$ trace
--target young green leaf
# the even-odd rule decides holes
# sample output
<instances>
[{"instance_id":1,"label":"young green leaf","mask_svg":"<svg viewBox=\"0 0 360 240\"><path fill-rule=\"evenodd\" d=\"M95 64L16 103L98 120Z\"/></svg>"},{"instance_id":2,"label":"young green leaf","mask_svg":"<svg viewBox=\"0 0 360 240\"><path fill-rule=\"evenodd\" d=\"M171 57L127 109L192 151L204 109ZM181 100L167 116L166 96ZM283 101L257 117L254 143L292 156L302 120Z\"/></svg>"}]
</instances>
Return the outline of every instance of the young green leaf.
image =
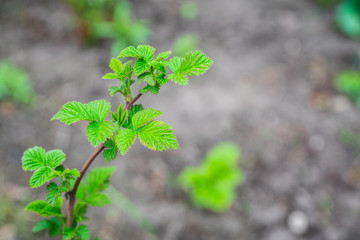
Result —
<instances>
[{"instance_id":1,"label":"young green leaf","mask_svg":"<svg viewBox=\"0 0 360 240\"><path fill-rule=\"evenodd\" d=\"M155 84L154 86L149 85L145 86L141 91L140 89L140 93L144 94L150 91L153 95L157 95L159 92L160 86L159 84Z\"/></svg>"},{"instance_id":2,"label":"young green leaf","mask_svg":"<svg viewBox=\"0 0 360 240\"><path fill-rule=\"evenodd\" d=\"M35 188L39 187L47 182L51 180L50 176L54 171L54 170L48 167L44 166L39 168L35 171L30 179L29 183L31 188Z\"/></svg>"},{"instance_id":3,"label":"young green leaf","mask_svg":"<svg viewBox=\"0 0 360 240\"><path fill-rule=\"evenodd\" d=\"M25 207L25 210L30 211L37 213L41 216L55 216L62 217L63 215L61 214L62 198L59 198L56 203L55 206L51 206L50 204L45 201L41 200L34 201L29 204Z\"/></svg>"},{"instance_id":4,"label":"young green leaf","mask_svg":"<svg viewBox=\"0 0 360 240\"><path fill-rule=\"evenodd\" d=\"M122 155L125 155L134 143L136 138L136 131L135 131L131 129L123 129L125 130L121 130L116 137L116 144Z\"/></svg>"},{"instance_id":5,"label":"young green leaf","mask_svg":"<svg viewBox=\"0 0 360 240\"><path fill-rule=\"evenodd\" d=\"M118 87L115 86L111 87L108 89L109 93L110 96L114 96L117 92L121 92L121 89Z\"/></svg>"},{"instance_id":6,"label":"young green leaf","mask_svg":"<svg viewBox=\"0 0 360 240\"><path fill-rule=\"evenodd\" d=\"M138 53L141 57L142 58L147 62L151 61L154 57L155 48L151 46L147 45L140 45L137 47L137 51Z\"/></svg>"},{"instance_id":7,"label":"young green leaf","mask_svg":"<svg viewBox=\"0 0 360 240\"><path fill-rule=\"evenodd\" d=\"M101 78L104 79L117 79L118 77L116 74L112 73L108 73L106 74Z\"/></svg>"},{"instance_id":8,"label":"young green leaf","mask_svg":"<svg viewBox=\"0 0 360 240\"><path fill-rule=\"evenodd\" d=\"M47 195L46 196L46 200L50 205L54 206L57 200L61 195L61 192L58 190L60 190L57 184L55 183L51 183L47 185L46 190Z\"/></svg>"},{"instance_id":9,"label":"young green leaf","mask_svg":"<svg viewBox=\"0 0 360 240\"><path fill-rule=\"evenodd\" d=\"M187 85L188 81L188 76L199 75L205 73L213 63L213 60L208 57L200 51L196 51L190 52L183 58L175 57L170 60L169 68L175 73L169 75L169 79L179 84L183 85Z\"/></svg>"},{"instance_id":10,"label":"young green leaf","mask_svg":"<svg viewBox=\"0 0 360 240\"><path fill-rule=\"evenodd\" d=\"M150 66L147 61L141 58L137 60L134 65L134 72L136 76L138 76L145 72L146 70L147 72L150 68Z\"/></svg>"},{"instance_id":11,"label":"young green leaf","mask_svg":"<svg viewBox=\"0 0 360 240\"><path fill-rule=\"evenodd\" d=\"M157 55L158 56L154 59L157 61L159 61L167 59L172 53L172 51L165 51L167 52L163 52Z\"/></svg>"},{"instance_id":12,"label":"young green leaf","mask_svg":"<svg viewBox=\"0 0 360 240\"><path fill-rule=\"evenodd\" d=\"M68 125L82 120L93 121L97 121L101 122L105 120L109 112L111 107L110 103L105 100L96 100L86 104L82 103L73 101L74 102L69 102L63 105L61 109L57 112L51 120L59 120L64 123Z\"/></svg>"},{"instance_id":13,"label":"young green leaf","mask_svg":"<svg viewBox=\"0 0 360 240\"><path fill-rule=\"evenodd\" d=\"M38 221L34 227L33 227L32 231L35 232L43 231L44 230L49 229L49 235L52 237L58 236L61 232L61 228L62 224L60 219L58 218L60 217L53 217L50 219L45 219Z\"/></svg>"},{"instance_id":14,"label":"young green leaf","mask_svg":"<svg viewBox=\"0 0 360 240\"><path fill-rule=\"evenodd\" d=\"M143 82L146 82L150 84L150 85L154 85L155 83L154 78L153 80L153 76L150 72L146 72L138 76L138 80L137 84L139 85Z\"/></svg>"},{"instance_id":15,"label":"young green leaf","mask_svg":"<svg viewBox=\"0 0 360 240\"><path fill-rule=\"evenodd\" d=\"M141 143L146 147L152 150L156 151L160 151L174 149L179 149L179 145L170 125L160 121L152 121L139 129L138 136Z\"/></svg>"},{"instance_id":16,"label":"young green leaf","mask_svg":"<svg viewBox=\"0 0 360 240\"><path fill-rule=\"evenodd\" d=\"M103 156L105 160L105 161L109 162L113 160L117 157L118 153L118 149L114 140L110 139L107 139L104 144L105 150L103 152Z\"/></svg>"},{"instance_id":17,"label":"young green leaf","mask_svg":"<svg viewBox=\"0 0 360 240\"><path fill-rule=\"evenodd\" d=\"M78 236L79 240L90 240L91 235L90 232L89 228L88 227L84 225L80 225L76 230L76 235Z\"/></svg>"},{"instance_id":18,"label":"young green leaf","mask_svg":"<svg viewBox=\"0 0 360 240\"><path fill-rule=\"evenodd\" d=\"M74 228L64 227L63 232L63 240L70 240L74 239L76 233Z\"/></svg>"},{"instance_id":19,"label":"young green leaf","mask_svg":"<svg viewBox=\"0 0 360 240\"><path fill-rule=\"evenodd\" d=\"M62 150L56 149L54 150L48 151L45 155L46 162L49 167L54 168L58 167L61 163L65 161L66 156Z\"/></svg>"},{"instance_id":20,"label":"young green leaf","mask_svg":"<svg viewBox=\"0 0 360 240\"><path fill-rule=\"evenodd\" d=\"M93 206L103 207L104 206L112 203L112 202L108 196L106 194L98 192L96 192L92 194L87 198L87 203L88 203Z\"/></svg>"},{"instance_id":21,"label":"young green leaf","mask_svg":"<svg viewBox=\"0 0 360 240\"><path fill-rule=\"evenodd\" d=\"M107 138L111 137L115 130L115 127L113 123L109 121L106 121L102 122L93 122L89 123L87 130L87 134L89 142L95 147L106 141Z\"/></svg>"},{"instance_id":22,"label":"young green leaf","mask_svg":"<svg viewBox=\"0 0 360 240\"><path fill-rule=\"evenodd\" d=\"M109 183L109 179L116 169L116 167L98 167L98 168L91 169L93 170L86 176L87 190L88 194L90 195L95 192L99 192L104 190L108 187Z\"/></svg>"},{"instance_id":23,"label":"young green leaf","mask_svg":"<svg viewBox=\"0 0 360 240\"><path fill-rule=\"evenodd\" d=\"M139 56L137 51L134 46L130 46L122 50L118 56L117 57L117 58L132 57L137 57Z\"/></svg>"},{"instance_id":24,"label":"young green leaf","mask_svg":"<svg viewBox=\"0 0 360 240\"><path fill-rule=\"evenodd\" d=\"M46 165L45 152L45 151L43 148L36 146L34 148L30 148L25 151L22 158L22 166L24 171L34 171L43 166Z\"/></svg>"},{"instance_id":25,"label":"young green leaf","mask_svg":"<svg viewBox=\"0 0 360 240\"><path fill-rule=\"evenodd\" d=\"M124 70L124 66L120 60L113 58L112 58L110 62L109 66L114 72L118 73L122 73Z\"/></svg>"},{"instance_id":26,"label":"young green leaf","mask_svg":"<svg viewBox=\"0 0 360 240\"><path fill-rule=\"evenodd\" d=\"M149 108L142 111L138 112L132 117L132 121L133 129L136 130L142 126L155 119L159 117L163 113L158 110Z\"/></svg>"},{"instance_id":27,"label":"young green leaf","mask_svg":"<svg viewBox=\"0 0 360 240\"><path fill-rule=\"evenodd\" d=\"M166 78L165 79L166 75L164 74L160 74L156 75L156 82L160 85L164 85L170 80Z\"/></svg>"},{"instance_id":28,"label":"young green leaf","mask_svg":"<svg viewBox=\"0 0 360 240\"><path fill-rule=\"evenodd\" d=\"M49 220L45 219L41 219L43 220L38 221L34 227L33 227L32 231L35 232L43 231L44 230L50 228L51 225Z\"/></svg>"},{"instance_id":29,"label":"young green leaf","mask_svg":"<svg viewBox=\"0 0 360 240\"><path fill-rule=\"evenodd\" d=\"M142 105L141 104L137 104L135 105L134 105L130 108L128 116L128 121L123 123L122 127L127 128L132 124L132 117L138 112L143 110L144 109Z\"/></svg>"}]
</instances>

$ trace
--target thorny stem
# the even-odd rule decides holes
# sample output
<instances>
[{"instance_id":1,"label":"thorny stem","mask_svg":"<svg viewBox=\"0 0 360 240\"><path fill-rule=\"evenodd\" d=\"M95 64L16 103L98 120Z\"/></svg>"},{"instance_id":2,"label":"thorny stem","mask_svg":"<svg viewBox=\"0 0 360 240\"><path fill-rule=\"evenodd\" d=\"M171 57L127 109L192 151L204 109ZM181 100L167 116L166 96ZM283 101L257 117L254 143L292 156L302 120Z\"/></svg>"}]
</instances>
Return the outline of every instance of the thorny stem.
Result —
<instances>
[{"instance_id":1,"label":"thorny stem","mask_svg":"<svg viewBox=\"0 0 360 240\"><path fill-rule=\"evenodd\" d=\"M77 179L73 188L70 192L67 192L67 196L69 197L69 202L67 216L67 227L72 228L73 218L73 213L75 204L76 196L77 191L80 183L87 170L91 164L100 153L105 149L104 144L101 144L101 145L97 147L93 153L90 156L83 166L80 172L80 176ZM123 111L129 110L131 107L142 95L140 92L137 96L128 103L127 103L126 107Z\"/></svg>"}]
</instances>

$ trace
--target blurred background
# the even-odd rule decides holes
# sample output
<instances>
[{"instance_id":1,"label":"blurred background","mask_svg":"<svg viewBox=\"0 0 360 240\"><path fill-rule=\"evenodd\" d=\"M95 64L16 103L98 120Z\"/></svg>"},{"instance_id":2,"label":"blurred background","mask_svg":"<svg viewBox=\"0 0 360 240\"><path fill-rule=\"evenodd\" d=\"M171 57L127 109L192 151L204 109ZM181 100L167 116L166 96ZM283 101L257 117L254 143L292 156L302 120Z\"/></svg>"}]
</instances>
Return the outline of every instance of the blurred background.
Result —
<instances>
[{"instance_id":1,"label":"blurred background","mask_svg":"<svg viewBox=\"0 0 360 240\"><path fill-rule=\"evenodd\" d=\"M151 240L155 239L174 240L360 240L360 43L360 2L356 0L195 0L188 1L172 0L91 0L39 0L35 1L1 0L0 5L0 240L51 239L44 233L30 233L39 216L22 210L30 200L45 198L45 189L29 189L28 182L31 174L21 170L21 158L23 151L36 145L49 150L60 147L67 155L66 168L80 168L93 150L85 136L86 122L69 126L49 120L65 102L73 100L83 102L104 98L116 105L122 100L118 97L110 98L106 92L113 82L100 79L108 71L109 59L127 45L151 44L160 52L172 49L175 54L182 55L189 50L200 49L215 61L206 75L190 79L190 84L185 87L169 84L161 90L158 96L147 94L138 100L145 106L158 109L164 113L160 119L172 125L182 148L176 151L154 152L143 147L138 141L128 154L109 163L104 162L100 155L93 166L109 165L118 167L112 178L112 196L114 204L103 209L89 208L89 224L93 235L102 239ZM217 202L203 205L199 202L195 204L188 189L184 188L179 178L189 166L201 168L205 154L214 146L225 141L235 143L241 151L241 157L234 168L242 177L226 191L228 206L216 209ZM212 195L210 183L208 191Z\"/></svg>"}]
</instances>

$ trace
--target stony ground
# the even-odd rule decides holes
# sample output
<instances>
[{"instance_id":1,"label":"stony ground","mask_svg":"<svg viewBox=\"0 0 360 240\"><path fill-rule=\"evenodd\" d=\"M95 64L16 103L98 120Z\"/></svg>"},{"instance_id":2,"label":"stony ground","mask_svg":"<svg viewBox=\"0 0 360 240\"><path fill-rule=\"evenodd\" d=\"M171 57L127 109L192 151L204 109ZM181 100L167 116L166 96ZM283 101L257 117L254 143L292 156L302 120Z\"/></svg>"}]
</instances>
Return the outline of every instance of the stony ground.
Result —
<instances>
[{"instance_id":1,"label":"stony ground","mask_svg":"<svg viewBox=\"0 0 360 240\"><path fill-rule=\"evenodd\" d=\"M132 217L115 207L110 207L105 211L90 210L94 220L90 225L93 231L103 239L225 240L359 240L359 214L360 210L359 173L360 163L353 149L346 148L339 140L339 133L346 128L359 129L359 111L346 99L333 89L333 77L339 70L350 66L360 44L342 36L334 26L331 10L318 8L310 1L286 0L197 0L200 11L198 19L188 24L178 17L179 2L159 0L144 1L134 0L136 15L150 20L154 34L152 44L160 51L169 49L176 37L185 32L197 32L201 39L201 49L214 59L215 63L208 74L194 80L186 88L169 84L157 97L147 95L138 100L147 107L153 107L164 112L162 119L173 126L181 146L180 151L161 153L150 152L137 143L132 153L111 163L118 168L113 180L114 186L131 200L147 217L156 229L155 234L145 230ZM15 107L8 103L2 104L0 114L0 198L0 205L11 206L7 220L0 223L0 239L35 239L28 232L34 222L33 215L22 212L21 208L30 199L44 195L44 189L33 191L27 189L29 174L22 173L20 160L23 151L30 146L39 145L47 149L62 148L67 154L67 167L80 167L92 151L84 134L87 125L66 126L48 120L65 101L75 100L85 102L104 97L108 99L106 90L111 84L99 79L107 70L109 51L106 43L97 48L84 48L71 31L71 13L62 1L16 1L4 0L0 5L0 58L12 59L29 73L38 97L36 107L30 111ZM246 173L246 181L238 190L238 197L231 210L222 215L196 209L189 204L187 198L174 184L175 177L185 166L197 164L208 148L221 141L235 141L242 149L242 165ZM308 231L302 236L291 233L287 223L289 215L295 211L303 212L310 223ZM95 165L103 165L100 158Z\"/></svg>"}]
</instances>

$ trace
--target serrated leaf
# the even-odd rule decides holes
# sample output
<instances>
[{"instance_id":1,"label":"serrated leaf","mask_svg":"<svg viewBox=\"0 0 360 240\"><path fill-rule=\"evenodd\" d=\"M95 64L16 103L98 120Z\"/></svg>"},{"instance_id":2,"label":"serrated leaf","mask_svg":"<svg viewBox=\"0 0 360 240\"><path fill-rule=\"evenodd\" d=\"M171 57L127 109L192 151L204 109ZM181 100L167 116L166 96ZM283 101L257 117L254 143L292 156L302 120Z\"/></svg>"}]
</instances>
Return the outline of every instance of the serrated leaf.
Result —
<instances>
[{"instance_id":1,"label":"serrated leaf","mask_svg":"<svg viewBox=\"0 0 360 240\"><path fill-rule=\"evenodd\" d=\"M41 216L55 216L62 217L63 215L61 214L62 198L59 198L56 203L55 206L51 206L50 204L45 201L41 200L34 201L28 204L25 208L25 210L37 213Z\"/></svg>"},{"instance_id":2,"label":"serrated leaf","mask_svg":"<svg viewBox=\"0 0 360 240\"><path fill-rule=\"evenodd\" d=\"M166 75L164 74L157 74L156 79L157 83L160 85L164 85L170 80L166 78L165 79Z\"/></svg>"},{"instance_id":3,"label":"serrated leaf","mask_svg":"<svg viewBox=\"0 0 360 240\"><path fill-rule=\"evenodd\" d=\"M74 218L74 220L77 222L82 222L85 217L85 215L87 211L87 203L83 201L78 201L75 206L74 209L74 214L73 212Z\"/></svg>"},{"instance_id":4,"label":"serrated leaf","mask_svg":"<svg viewBox=\"0 0 360 240\"><path fill-rule=\"evenodd\" d=\"M117 79L118 77L116 74L112 73L108 73L106 74L101 78L104 79Z\"/></svg>"},{"instance_id":5,"label":"serrated leaf","mask_svg":"<svg viewBox=\"0 0 360 240\"><path fill-rule=\"evenodd\" d=\"M139 45L137 48L137 52L143 59L144 57L144 60L148 62L154 58L154 56L155 48L151 46L147 45Z\"/></svg>"},{"instance_id":6,"label":"serrated leaf","mask_svg":"<svg viewBox=\"0 0 360 240\"><path fill-rule=\"evenodd\" d=\"M114 72L118 73L122 73L124 71L124 67L121 61L117 59L113 58L112 58L110 62L109 66Z\"/></svg>"},{"instance_id":7,"label":"serrated leaf","mask_svg":"<svg viewBox=\"0 0 360 240\"><path fill-rule=\"evenodd\" d=\"M30 179L29 183L31 188L35 188L39 187L52 179L49 178L54 171L54 170L48 167L40 167L35 171Z\"/></svg>"},{"instance_id":8,"label":"serrated leaf","mask_svg":"<svg viewBox=\"0 0 360 240\"><path fill-rule=\"evenodd\" d=\"M58 198L59 197L61 196L58 185L55 183L51 183L47 185L46 190L47 195L46 196L46 200L50 205L54 206Z\"/></svg>"},{"instance_id":9,"label":"serrated leaf","mask_svg":"<svg viewBox=\"0 0 360 240\"><path fill-rule=\"evenodd\" d=\"M108 89L109 93L110 96L114 96L117 92L121 92L120 88L115 86L111 87Z\"/></svg>"},{"instance_id":10,"label":"serrated leaf","mask_svg":"<svg viewBox=\"0 0 360 240\"><path fill-rule=\"evenodd\" d=\"M64 227L63 232L63 240L72 240L75 236L75 229L67 227Z\"/></svg>"},{"instance_id":11,"label":"serrated leaf","mask_svg":"<svg viewBox=\"0 0 360 240\"><path fill-rule=\"evenodd\" d=\"M77 199L85 201L86 199L87 194L86 191L86 183L85 185L84 181L81 181L78 188L76 195L76 197Z\"/></svg>"},{"instance_id":12,"label":"serrated leaf","mask_svg":"<svg viewBox=\"0 0 360 240\"><path fill-rule=\"evenodd\" d=\"M183 60L181 57L172 57L174 58L170 59L169 63L169 67L174 73L178 72L178 70L180 67Z\"/></svg>"},{"instance_id":13,"label":"serrated leaf","mask_svg":"<svg viewBox=\"0 0 360 240\"><path fill-rule=\"evenodd\" d=\"M158 70L162 73L165 74L166 72L166 67L165 63L168 63L164 61L150 61L149 64L151 66L157 70Z\"/></svg>"},{"instance_id":14,"label":"serrated leaf","mask_svg":"<svg viewBox=\"0 0 360 240\"><path fill-rule=\"evenodd\" d=\"M84 225L81 225L77 228L76 233L76 234L79 238L79 240L90 240L91 235L90 232L89 228L88 227Z\"/></svg>"},{"instance_id":15,"label":"serrated leaf","mask_svg":"<svg viewBox=\"0 0 360 240\"><path fill-rule=\"evenodd\" d=\"M136 76L138 76L146 71L148 71L150 69L150 65L148 64L146 60L142 59L139 59L135 62L134 67L134 72Z\"/></svg>"},{"instance_id":16,"label":"serrated leaf","mask_svg":"<svg viewBox=\"0 0 360 240\"><path fill-rule=\"evenodd\" d=\"M188 84L188 77L183 73L178 73L176 74L170 74L168 75L169 79L176 83L184 86Z\"/></svg>"},{"instance_id":17,"label":"serrated leaf","mask_svg":"<svg viewBox=\"0 0 360 240\"><path fill-rule=\"evenodd\" d=\"M138 112L132 117L132 121L133 129L136 130L142 126L153 120L162 115L162 111L161 113L160 111L155 109L150 108L142 111Z\"/></svg>"},{"instance_id":18,"label":"serrated leaf","mask_svg":"<svg viewBox=\"0 0 360 240\"><path fill-rule=\"evenodd\" d=\"M89 197L87 199L87 203L88 203L93 206L96 206L101 207L112 203L108 196L106 194L98 192L96 192L89 195Z\"/></svg>"},{"instance_id":19,"label":"serrated leaf","mask_svg":"<svg viewBox=\"0 0 360 240\"><path fill-rule=\"evenodd\" d=\"M127 75L131 74L133 70L132 65L132 60L127 61L124 65L124 69L123 73Z\"/></svg>"},{"instance_id":20,"label":"serrated leaf","mask_svg":"<svg viewBox=\"0 0 360 240\"><path fill-rule=\"evenodd\" d=\"M139 91L143 94L144 94L150 91L152 94L157 95L159 92L160 87L159 84L157 84L153 86L149 85L145 86L142 90Z\"/></svg>"},{"instance_id":21,"label":"serrated leaf","mask_svg":"<svg viewBox=\"0 0 360 240\"><path fill-rule=\"evenodd\" d=\"M38 221L34 227L33 226L32 232L37 232L42 231L46 229L50 228L51 224L49 220L45 219L41 219L43 220Z\"/></svg>"},{"instance_id":22,"label":"serrated leaf","mask_svg":"<svg viewBox=\"0 0 360 240\"><path fill-rule=\"evenodd\" d=\"M95 147L106 141L107 138L111 137L115 130L116 130L114 125L112 122L108 121L103 121L105 122L93 122L89 123L87 130L87 134L89 142Z\"/></svg>"},{"instance_id":23,"label":"serrated leaf","mask_svg":"<svg viewBox=\"0 0 360 240\"><path fill-rule=\"evenodd\" d=\"M58 167L61 163L65 161L66 156L64 152L62 150L56 149L54 150L48 151L45 155L46 162L49 167L54 168Z\"/></svg>"},{"instance_id":24,"label":"serrated leaf","mask_svg":"<svg viewBox=\"0 0 360 240\"><path fill-rule=\"evenodd\" d=\"M116 169L116 167L99 167L91 170L91 172L87 175L86 179L87 187L87 193L90 195L95 192L99 192L102 191L108 187L109 183L109 179Z\"/></svg>"},{"instance_id":25,"label":"serrated leaf","mask_svg":"<svg viewBox=\"0 0 360 240\"><path fill-rule=\"evenodd\" d=\"M178 149L179 147L178 143L170 125L160 121L152 121L139 129L138 136L141 143L146 147L152 150L159 151L174 149Z\"/></svg>"},{"instance_id":26,"label":"serrated leaf","mask_svg":"<svg viewBox=\"0 0 360 240\"><path fill-rule=\"evenodd\" d=\"M164 60L168 58L172 53L172 51L165 51L167 52L163 52L159 54L158 54L155 60L158 61Z\"/></svg>"},{"instance_id":27,"label":"serrated leaf","mask_svg":"<svg viewBox=\"0 0 360 240\"><path fill-rule=\"evenodd\" d=\"M150 72L146 72L138 76L138 80L137 84L139 85L143 82L146 82L153 86L155 83L154 78L153 80L153 76Z\"/></svg>"},{"instance_id":28,"label":"serrated leaf","mask_svg":"<svg viewBox=\"0 0 360 240\"><path fill-rule=\"evenodd\" d=\"M108 138L104 144L105 149L106 148L103 152L103 156L105 160L105 161L109 162L113 160L117 157L118 153L118 149L116 145L114 140Z\"/></svg>"},{"instance_id":29,"label":"serrated leaf","mask_svg":"<svg viewBox=\"0 0 360 240\"><path fill-rule=\"evenodd\" d=\"M121 125L125 128L127 128L131 125L132 121L132 117L138 112L143 110L143 106L140 104L135 104L137 105L133 105L128 112L128 121L122 124L124 125Z\"/></svg>"},{"instance_id":30,"label":"serrated leaf","mask_svg":"<svg viewBox=\"0 0 360 240\"><path fill-rule=\"evenodd\" d=\"M45 155L45 151L43 148L36 146L35 147L27 149L24 153L22 159L22 166L24 171L33 171L45 165L46 165Z\"/></svg>"},{"instance_id":31,"label":"serrated leaf","mask_svg":"<svg viewBox=\"0 0 360 240\"><path fill-rule=\"evenodd\" d=\"M93 121L97 121L101 122L105 120L109 112L111 107L110 103L105 100L96 100L89 103L85 104L79 102L75 102L75 101L64 104L51 120L59 120L64 123L68 125L82 120Z\"/></svg>"},{"instance_id":32,"label":"serrated leaf","mask_svg":"<svg viewBox=\"0 0 360 240\"><path fill-rule=\"evenodd\" d=\"M123 129L125 130L121 130L116 137L116 144L122 155L125 155L134 143L134 142L136 138L136 131L135 131L131 129Z\"/></svg>"},{"instance_id":33,"label":"serrated leaf","mask_svg":"<svg viewBox=\"0 0 360 240\"><path fill-rule=\"evenodd\" d=\"M117 58L130 57L138 57L138 53L136 49L134 48L136 47L130 46L126 48L121 51L120 53L117 57Z\"/></svg>"},{"instance_id":34,"label":"serrated leaf","mask_svg":"<svg viewBox=\"0 0 360 240\"><path fill-rule=\"evenodd\" d=\"M95 117L89 109L86 104L80 103L81 102L72 101L74 102L69 102L63 105L60 109L51 119L52 120L58 120L65 123L67 125L77 122L82 120L95 121Z\"/></svg>"}]
</instances>

